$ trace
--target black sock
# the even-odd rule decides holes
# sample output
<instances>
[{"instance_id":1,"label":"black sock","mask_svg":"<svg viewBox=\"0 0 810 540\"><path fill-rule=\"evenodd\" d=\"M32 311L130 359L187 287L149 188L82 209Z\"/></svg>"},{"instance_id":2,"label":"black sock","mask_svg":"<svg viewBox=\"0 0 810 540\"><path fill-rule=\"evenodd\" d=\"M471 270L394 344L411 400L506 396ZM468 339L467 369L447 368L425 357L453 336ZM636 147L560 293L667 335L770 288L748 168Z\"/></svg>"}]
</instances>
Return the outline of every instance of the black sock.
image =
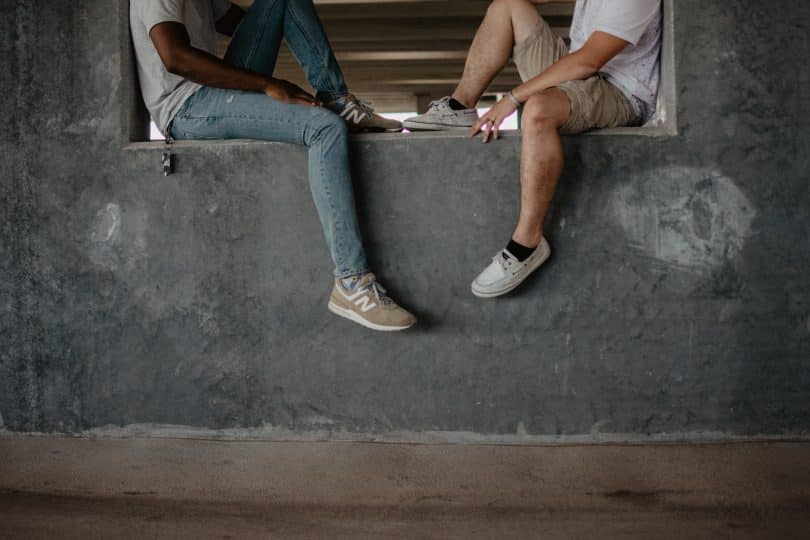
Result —
<instances>
[{"instance_id":1,"label":"black sock","mask_svg":"<svg viewBox=\"0 0 810 540\"><path fill-rule=\"evenodd\" d=\"M506 250L517 258L520 262L524 262L527 259L536 251L536 247L532 248L524 246L510 239L510 240L506 248Z\"/></svg>"},{"instance_id":2,"label":"black sock","mask_svg":"<svg viewBox=\"0 0 810 540\"><path fill-rule=\"evenodd\" d=\"M456 99L451 97L451 98L448 103L451 109L454 110L465 110L469 108L457 100Z\"/></svg>"}]
</instances>

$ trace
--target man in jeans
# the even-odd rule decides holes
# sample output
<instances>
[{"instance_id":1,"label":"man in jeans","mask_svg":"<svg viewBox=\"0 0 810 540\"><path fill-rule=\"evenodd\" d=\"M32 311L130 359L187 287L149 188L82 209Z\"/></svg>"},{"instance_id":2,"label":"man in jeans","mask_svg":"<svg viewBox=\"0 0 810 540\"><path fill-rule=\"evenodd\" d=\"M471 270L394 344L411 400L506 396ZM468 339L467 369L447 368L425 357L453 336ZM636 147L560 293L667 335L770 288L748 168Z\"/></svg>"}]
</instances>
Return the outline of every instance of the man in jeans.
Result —
<instances>
[{"instance_id":1,"label":"man in jeans","mask_svg":"<svg viewBox=\"0 0 810 540\"><path fill-rule=\"evenodd\" d=\"M347 134L349 130L400 131L401 124L380 117L367 105L350 94L311 0L256 0L247 13L227 0L130 0L130 21L144 101L163 134L178 139L209 139L250 138L285 142L308 146L310 187L333 259L335 282L328 306L332 312L374 330L403 330L415 324L415 317L391 300L368 268L357 221L349 164ZM298 60L317 93L315 97L293 84L272 77L282 37ZM223 61L214 55L217 31L234 37Z\"/></svg>"},{"instance_id":2,"label":"man in jeans","mask_svg":"<svg viewBox=\"0 0 810 540\"><path fill-rule=\"evenodd\" d=\"M651 119L656 110L661 36L661 0L576 0L572 26L570 50L539 15L535 4L549 3L553 0L493 0L472 44L461 81L453 94L431 104L427 113L404 121L405 128L413 130L468 129L473 137L481 132L484 142L498 138L498 127L522 104L521 205L518 223L508 244L472 283L472 294L485 298L497 297L513 290L549 258L550 248L543 234L543 224L563 167L563 151L559 133L574 134L597 128L640 125ZM489 84L512 56L524 83L514 89L480 119L474 108Z\"/></svg>"}]
</instances>

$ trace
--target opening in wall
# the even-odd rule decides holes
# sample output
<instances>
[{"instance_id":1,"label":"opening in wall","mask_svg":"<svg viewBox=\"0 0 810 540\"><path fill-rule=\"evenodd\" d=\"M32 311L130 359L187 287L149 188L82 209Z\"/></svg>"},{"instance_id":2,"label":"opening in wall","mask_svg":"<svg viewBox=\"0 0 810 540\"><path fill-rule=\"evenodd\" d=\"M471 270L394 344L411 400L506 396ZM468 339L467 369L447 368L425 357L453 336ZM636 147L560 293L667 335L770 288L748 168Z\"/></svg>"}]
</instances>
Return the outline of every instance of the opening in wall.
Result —
<instances>
[{"instance_id":1,"label":"opening in wall","mask_svg":"<svg viewBox=\"0 0 810 540\"><path fill-rule=\"evenodd\" d=\"M426 110L429 101L450 94L463 71L467 50L491 0L314 0L337 56L353 92L374 103L375 109L387 116L401 119ZM598 133L665 135L676 134L676 121L673 29L674 0L664 0L664 42L662 54L662 78L657 116L645 127L604 130ZM131 97L129 104L132 130L128 141L162 140L162 135L149 122L135 85L130 85ZM568 38L574 5L570 3L552 3L538 7L557 35ZM521 83L515 65L510 65L494 80L478 107L487 109L505 92ZM307 88L306 81L294 57L283 47L277 64L276 75ZM219 35L218 52L223 57L230 39ZM517 129L517 119L513 116L504 129ZM254 0L233 0L247 9ZM131 44L127 39L127 57L132 62ZM137 81L131 66L128 80ZM128 7L123 12L128 22Z\"/></svg>"}]
</instances>

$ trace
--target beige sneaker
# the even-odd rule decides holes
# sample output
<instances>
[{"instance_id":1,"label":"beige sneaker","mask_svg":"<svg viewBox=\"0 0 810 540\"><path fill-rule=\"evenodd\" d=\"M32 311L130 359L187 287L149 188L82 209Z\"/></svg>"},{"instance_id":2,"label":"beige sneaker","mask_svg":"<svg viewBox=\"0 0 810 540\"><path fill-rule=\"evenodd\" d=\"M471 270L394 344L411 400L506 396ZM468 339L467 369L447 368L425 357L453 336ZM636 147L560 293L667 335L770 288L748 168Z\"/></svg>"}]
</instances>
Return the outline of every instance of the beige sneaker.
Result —
<instances>
[{"instance_id":1,"label":"beige sneaker","mask_svg":"<svg viewBox=\"0 0 810 540\"><path fill-rule=\"evenodd\" d=\"M376 281L376 277L370 272L360 277L351 288L345 287L341 279L336 279L334 287L328 305L329 310L338 315L368 328L380 331L395 331L404 330L414 325L416 321L415 316L399 306L387 296L384 288Z\"/></svg>"},{"instance_id":2,"label":"beige sneaker","mask_svg":"<svg viewBox=\"0 0 810 540\"><path fill-rule=\"evenodd\" d=\"M371 104L361 100L350 93L345 99L345 103L340 107L337 102L326 106L336 112L340 117L344 119L352 132L400 132L402 129L402 123L398 121L385 118L375 113Z\"/></svg>"}]
</instances>

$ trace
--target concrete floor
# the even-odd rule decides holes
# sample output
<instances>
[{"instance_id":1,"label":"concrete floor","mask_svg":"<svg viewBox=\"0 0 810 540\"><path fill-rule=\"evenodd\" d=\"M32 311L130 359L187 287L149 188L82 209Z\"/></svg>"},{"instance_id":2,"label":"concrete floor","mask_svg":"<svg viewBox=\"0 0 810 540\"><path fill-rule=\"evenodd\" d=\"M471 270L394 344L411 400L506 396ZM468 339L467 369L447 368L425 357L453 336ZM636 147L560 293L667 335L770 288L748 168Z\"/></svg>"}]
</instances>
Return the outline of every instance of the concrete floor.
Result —
<instances>
[{"instance_id":1,"label":"concrete floor","mask_svg":"<svg viewBox=\"0 0 810 540\"><path fill-rule=\"evenodd\" d=\"M810 520L806 510L758 512L754 509L718 510L662 509L652 499L633 502L636 508L616 513L585 510L557 511L534 511L478 508L454 509L336 508L332 509L266 505L252 505L148 500L140 497L103 499L6 493L0 496L0 537L11 539L78 539L98 538L143 539L231 539L274 538L294 540L329 539L365 540L394 539L459 539L528 538L561 539L583 538L694 539L808 539Z\"/></svg>"},{"instance_id":2,"label":"concrete floor","mask_svg":"<svg viewBox=\"0 0 810 540\"><path fill-rule=\"evenodd\" d=\"M231 442L188 440L112 440L0 437L0 539L158 538L401 539L586 538L691 539L807 539L810 535L810 443L750 443L695 445L640 445L522 446Z\"/></svg>"}]
</instances>

